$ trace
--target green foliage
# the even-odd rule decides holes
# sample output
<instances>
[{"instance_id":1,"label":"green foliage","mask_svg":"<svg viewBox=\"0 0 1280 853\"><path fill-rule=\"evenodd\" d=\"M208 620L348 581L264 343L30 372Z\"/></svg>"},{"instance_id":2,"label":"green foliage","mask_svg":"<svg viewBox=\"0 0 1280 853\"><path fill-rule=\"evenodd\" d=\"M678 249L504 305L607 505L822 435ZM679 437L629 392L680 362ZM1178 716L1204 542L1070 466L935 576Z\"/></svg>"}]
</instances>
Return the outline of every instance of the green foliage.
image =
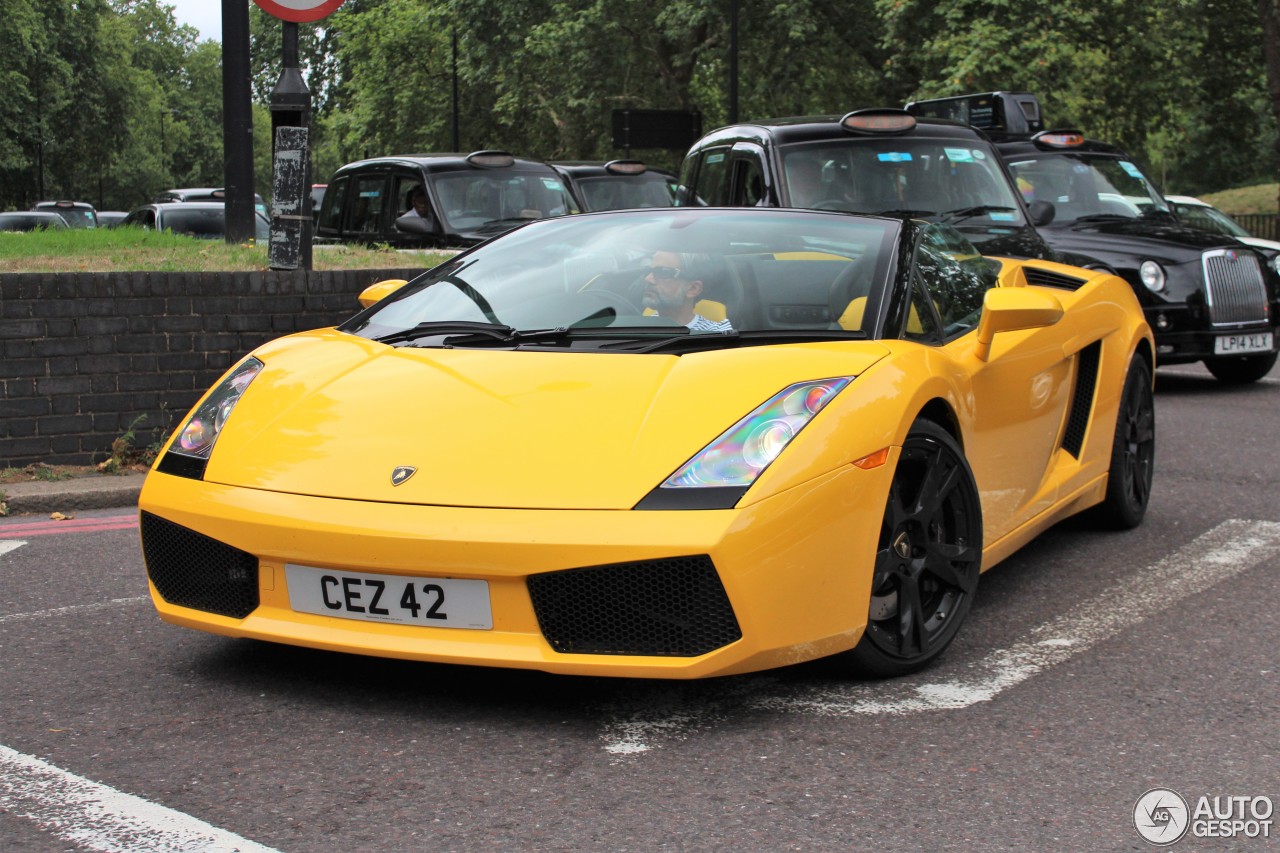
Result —
<instances>
[{"instance_id":1,"label":"green foliage","mask_svg":"<svg viewBox=\"0 0 1280 853\"><path fill-rule=\"evenodd\" d=\"M780 0L768 3L738 2L738 118L822 114L982 90L1030 90L1041 96L1050 124L1071 125L1130 150L1171 191L1193 192L1274 180L1280 168L1280 45L1267 50L1262 23L1280 16L1272 0L953 0ZM731 0L349 0L333 16L299 28L299 54L313 102L314 180L324 183L339 165L368 155L496 148L531 157L603 159L622 155L610 138L610 111L620 108L698 109L708 130L729 120ZM26 207L39 198L79 198L106 208L128 209L169 187L223 184L220 47L177 23L164 0L0 0L0 208ZM270 114L265 107L281 66L281 23L250 5L256 187L270 197ZM681 151L631 152L663 166L678 165ZM1277 65L1269 89L1267 63Z\"/></svg>"}]
</instances>

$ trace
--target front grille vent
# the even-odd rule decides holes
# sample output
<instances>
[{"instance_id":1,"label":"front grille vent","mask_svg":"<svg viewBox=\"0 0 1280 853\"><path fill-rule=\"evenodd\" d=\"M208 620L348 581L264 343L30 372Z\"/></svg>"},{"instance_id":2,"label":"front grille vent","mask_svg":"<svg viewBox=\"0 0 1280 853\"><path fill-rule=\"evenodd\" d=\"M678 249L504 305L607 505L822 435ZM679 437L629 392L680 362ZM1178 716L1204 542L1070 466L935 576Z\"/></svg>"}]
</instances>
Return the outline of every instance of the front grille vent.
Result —
<instances>
[{"instance_id":1,"label":"front grille vent","mask_svg":"<svg viewBox=\"0 0 1280 853\"><path fill-rule=\"evenodd\" d=\"M233 618L244 618L259 605L259 562L255 556L147 512L142 512L140 526L144 558L150 579L166 602Z\"/></svg>"},{"instance_id":2,"label":"front grille vent","mask_svg":"<svg viewBox=\"0 0 1280 853\"><path fill-rule=\"evenodd\" d=\"M1222 249L1205 252L1202 257L1206 286L1205 293L1212 325L1216 327L1233 327L1260 323L1268 320L1268 300L1261 267L1256 256L1251 252L1232 249Z\"/></svg>"},{"instance_id":3,"label":"front grille vent","mask_svg":"<svg viewBox=\"0 0 1280 853\"><path fill-rule=\"evenodd\" d=\"M710 556L700 555L565 570L529 576L528 587L541 631L553 650L563 653L669 656L699 656L738 640L743 635Z\"/></svg>"}]
</instances>

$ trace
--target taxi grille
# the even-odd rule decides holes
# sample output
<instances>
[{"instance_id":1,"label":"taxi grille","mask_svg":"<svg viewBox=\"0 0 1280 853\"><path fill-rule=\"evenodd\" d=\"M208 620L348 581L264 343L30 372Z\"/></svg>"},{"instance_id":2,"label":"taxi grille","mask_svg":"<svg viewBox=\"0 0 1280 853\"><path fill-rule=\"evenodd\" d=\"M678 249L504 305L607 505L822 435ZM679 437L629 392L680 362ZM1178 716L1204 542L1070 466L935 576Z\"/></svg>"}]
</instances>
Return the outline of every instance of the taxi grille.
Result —
<instances>
[{"instance_id":1,"label":"taxi grille","mask_svg":"<svg viewBox=\"0 0 1280 853\"><path fill-rule=\"evenodd\" d=\"M1267 294L1260 265L1256 256L1251 253L1228 249L1209 251L1202 256L1206 285L1206 294L1211 324L1216 327L1231 327L1265 322L1268 318Z\"/></svg>"},{"instance_id":2,"label":"taxi grille","mask_svg":"<svg viewBox=\"0 0 1280 853\"><path fill-rule=\"evenodd\" d=\"M166 602L233 618L243 618L258 607L258 561L255 556L144 511L140 523L144 559L150 579Z\"/></svg>"},{"instance_id":3,"label":"taxi grille","mask_svg":"<svg viewBox=\"0 0 1280 853\"><path fill-rule=\"evenodd\" d=\"M542 633L555 652L568 653L697 657L740 639L742 635L730 603L709 555L700 555L566 570L529 576L528 587Z\"/></svg>"}]
</instances>

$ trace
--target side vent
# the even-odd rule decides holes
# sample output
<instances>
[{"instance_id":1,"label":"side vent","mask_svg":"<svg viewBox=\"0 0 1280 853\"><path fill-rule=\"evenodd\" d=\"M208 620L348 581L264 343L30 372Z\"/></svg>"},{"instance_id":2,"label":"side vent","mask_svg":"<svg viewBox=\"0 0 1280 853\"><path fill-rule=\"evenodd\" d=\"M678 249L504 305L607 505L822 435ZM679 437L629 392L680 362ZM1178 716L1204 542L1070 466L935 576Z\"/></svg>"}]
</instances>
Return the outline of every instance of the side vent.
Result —
<instances>
[{"instance_id":1,"label":"side vent","mask_svg":"<svg viewBox=\"0 0 1280 853\"><path fill-rule=\"evenodd\" d=\"M1086 280L1049 270L1028 265L1024 265L1023 269L1028 285L1050 287L1075 291L1085 284Z\"/></svg>"},{"instance_id":2,"label":"side vent","mask_svg":"<svg viewBox=\"0 0 1280 853\"><path fill-rule=\"evenodd\" d=\"M1089 345L1078 353L1077 358L1076 382L1071 407L1061 445L1064 450L1075 458L1079 459L1085 436L1095 395L1100 359L1101 342L1097 341Z\"/></svg>"}]
</instances>

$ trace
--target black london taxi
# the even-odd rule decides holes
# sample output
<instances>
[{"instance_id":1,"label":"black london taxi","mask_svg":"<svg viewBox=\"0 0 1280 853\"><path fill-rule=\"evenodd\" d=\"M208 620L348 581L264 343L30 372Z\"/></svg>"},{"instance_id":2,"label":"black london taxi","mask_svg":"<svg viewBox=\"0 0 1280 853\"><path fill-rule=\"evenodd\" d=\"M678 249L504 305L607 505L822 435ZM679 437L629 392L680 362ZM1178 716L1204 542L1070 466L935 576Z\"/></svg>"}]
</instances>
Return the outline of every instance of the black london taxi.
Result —
<instances>
[{"instance_id":1,"label":"black london taxi","mask_svg":"<svg viewBox=\"0 0 1280 853\"><path fill-rule=\"evenodd\" d=\"M32 207L32 211L56 214L62 218L69 228L84 228L93 229L99 226L96 210L91 203L61 200L38 202Z\"/></svg>"},{"instance_id":2,"label":"black london taxi","mask_svg":"<svg viewBox=\"0 0 1280 853\"><path fill-rule=\"evenodd\" d=\"M525 221L580 212L561 175L546 163L517 158L507 152L487 150L466 154L434 154L379 157L351 163L339 168L328 183L316 228L318 241L381 243L404 248L459 248L474 245L518 226Z\"/></svg>"},{"instance_id":3,"label":"black london taxi","mask_svg":"<svg viewBox=\"0 0 1280 853\"><path fill-rule=\"evenodd\" d=\"M618 209L668 207L674 204L676 176L664 170L653 168L639 160L614 160L609 162L554 161L550 164L565 180L582 210L588 212Z\"/></svg>"},{"instance_id":4,"label":"black london taxi","mask_svg":"<svg viewBox=\"0 0 1280 853\"><path fill-rule=\"evenodd\" d=\"M1280 278L1261 253L1234 238L1187 227L1134 159L1119 148L1087 137L1077 129L1046 130L1037 98L1027 92L993 92L908 103L907 110L913 114L965 121L989 134L1016 180L1019 191L1034 213L1040 234L1054 249L1085 256L1109 267L1132 284L1156 336L1159 364L1202 362L1217 379L1230 384L1254 382L1274 367L1280 342Z\"/></svg>"},{"instance_id":5,"label":"black london taxi","mask_svg":"<svg viewBox=\"0 0 1280 853\"><path fill-rule=\"evenodd\" d=\"M876 107L843 115L772 119L719 128L695 142L682 163L676 205L797 207L916 218L953 225L985 254L1077 262L1054 251L1037 232L1010 175L990 141L980 132L956 122L919 118L901 109Z\"/></svg>"}]
</instances>

